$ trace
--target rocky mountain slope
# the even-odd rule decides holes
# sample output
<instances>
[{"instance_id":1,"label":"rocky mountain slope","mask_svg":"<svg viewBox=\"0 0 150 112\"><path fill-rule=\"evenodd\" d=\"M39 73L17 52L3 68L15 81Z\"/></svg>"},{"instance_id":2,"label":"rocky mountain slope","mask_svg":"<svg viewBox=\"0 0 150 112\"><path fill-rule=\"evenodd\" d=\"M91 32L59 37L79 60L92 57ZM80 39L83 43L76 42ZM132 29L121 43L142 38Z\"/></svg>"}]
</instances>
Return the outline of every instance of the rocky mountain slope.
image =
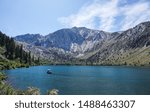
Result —
<instances>
[{"instance_id":1,"label":"rocky mountain slope","mask_svg":"<svg viewBox=\"0 0 150 112\"><path fill-rule=\"evenodd\" d=\"M101 40L105 39L103 38L108 38L110 35L111 34L103 31L93 30L84 27L76 28L78 27L74 27L71 29L62 29L50 34L46 35L47 36L42 36L38 34L28 34L17 36L15 37L16 41L22 42L32 45L30 46L34 46L43 47L47 49L56 48L64 50L64 52L69 52L75 54L76 52L76 56L87 51L88 50L92 49L93 46Z\"/></svg>"},{"instance_id":2,"label":"rocky mountain slope","mask_svg":"<svg viewBox=\"0 0 150 112\"><path fill-rule=\"evenodd\" d=\"M119 64L124 65L122 64L133 65L146 65L150 64L150 60L149 62L150 56L150 21L141 23L133 28L131 28L125 31L119 32L115 32L111 33L103 31L89 29L84 27L74 27L70 29L62 29L44 36L42 36L38 34L30 34L22 35L15 37L16 41L19 42L24 43L25 49L30 51L35 54L50 60L54 59L59 59L67 61L68 60L75 58L84 60L84 62L91 64L118 65Z\"/></svg>"},{"instance_id":3,"label":"rocky mountain slope","mask_svg":"<svg viewBox=\"0 0 150 112\"><path fill-rule=\"evenodd\" d=\"M98 49L94 54L87 56L88 54L86 55L86 59L93 62L100 64L120 64L137 65L141 65L150 64L150 22L145 22L138 25L133 28L129 29L114 37L107 40L99 45L97 45ZM93 52L92 50L91 54Z\"/></svg>"}]
</instances>

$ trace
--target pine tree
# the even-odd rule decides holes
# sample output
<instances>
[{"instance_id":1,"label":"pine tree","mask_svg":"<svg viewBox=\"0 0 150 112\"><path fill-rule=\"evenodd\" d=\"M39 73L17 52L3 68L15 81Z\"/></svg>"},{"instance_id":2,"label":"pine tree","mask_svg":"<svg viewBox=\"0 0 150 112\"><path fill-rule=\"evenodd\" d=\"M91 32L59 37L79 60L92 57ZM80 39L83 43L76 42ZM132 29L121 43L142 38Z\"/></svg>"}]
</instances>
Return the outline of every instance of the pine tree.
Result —
<instances>
[{"instance_id":1,"label":"pine tree","mask_svg":"<svg viewBox=\"0 0 150 112\"><path fill-rule=\"evenodd\" d=\"M21 45L20 48L20 53L19 58L20 56L20 61L22 64L23 60L23 45Z\"/></svg>"},{"instance_id":2,"label":"pine tree","mask_svg":"<svg viewBox=\"0 0 150 112\"><path fill-rule=\"evenodd\" d=\"M30 50L28 55L29 59L29 64L30 66L32 62L31 57L31 52Z\"/></svg>"},{"instance_id":3,"label":"pine tree","mask_svg":"<svg viewBox=\"0 0 150 112\"><path fill-rule=\"evenodd\" d=\"M38 61L37 59L38 65L40 62L40 57L38 57Z\"/></svg>"},{"instance_id":4,"label":"pine tree","mask_svg":"<svg viewBox=\"0 0 150 112\"><path fill-rule=\"evenodd\" d=\"M0 46L4 48L5 49L5 53L4 53L6 58L11 60L18 59L19 59L21 63L26 63L27 65L27 63L31 65L31 64L35 62L37 63L41 62L40 61L39 57L38 60L35 60L35 57L32 55L31 57L31 52L27 52L23 50L23 45L16 45L16 44L13 38L11 38L1 32L0 33Z\"/></svg>"},{"instance_id":5,"label":"pine tree","mask_svg":"<svg viewBox=\"0 0 150 112\"><path fill-rule=\"evenodd\" d=\"M15 43L13 38L10 39L9 48L10 46L9 50L10 54L9 52L9 59L14 59L15 57Z\"/></svg>"},{"instance_id":6,"label":"pine tree","mask_svg":"<svg viewBox=\"0 0 150 112\"><path fill-rule=\"evenodd\" d=\"M28 53L25 52L24 56L24 60L26 64L29 62L28 59Z\"/></svg>"},{"instance_id":7,"label":"pine tree","mask_svg":"<svg viewBox=\"0 0 150 112\"><path fill-rule=\"evenodd\" d=\"M1 31L0 33L0 46L4 47L2 46L4 46L4 39L5 41L4 33L3 35Z\"/></svg>"},{"instance_id":8,"label":"pine tree","mask_svg":"<svg viewBox=\"0 0 150 112\"><path fill-rule=\"evenodd\" d=\"M9 37L8 37L4 34L1 32L0 33L0 46L3 46L1 47L5 46L7 41L8 41Z\"/></svg>"},{"instance_id":9,"label":"pine tree","mask_svg":"<svg viewBox=\"0 0 150 112\"><path fill-rule=\"evenodd\" d=\"M20 54L19 49L20 51L20 47L17 45L15 49L15 59L19 58Z\"/></svg>"},{"instance_id":10,"label":"pine tree","mask_svg":"<svg viewBox=\"0 0 150 112\"><path fill-rule=\"evenodd\" d=\"M34 54L32 57L32 62L36 61L34 59Z\"/></svg>"}]
</instances>

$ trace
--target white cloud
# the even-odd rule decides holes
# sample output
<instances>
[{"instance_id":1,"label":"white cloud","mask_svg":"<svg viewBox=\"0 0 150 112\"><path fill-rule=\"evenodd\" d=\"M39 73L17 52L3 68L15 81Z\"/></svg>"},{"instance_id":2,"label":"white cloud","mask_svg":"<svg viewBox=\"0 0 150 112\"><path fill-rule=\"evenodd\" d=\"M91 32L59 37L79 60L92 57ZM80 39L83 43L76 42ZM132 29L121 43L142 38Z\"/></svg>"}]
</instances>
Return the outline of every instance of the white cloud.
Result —
<instances>
[{"instance_id":1,"label":"white cloud","mask_svg":"<svg viewBox=\"0 0 150 112\"><path fill-rule=\"evenodd\" d=\"M122 22L122 30L125 30L131 27L133 27L141 22L150 20L150 6L149 6L150 4L147 2L139 2L132 5L129 5L122 8L122 11L124 18Z\"/></svg>"},{"instance_id":2,"label":"white cloud","mask_svg":"<svg viewBox=\"0 0 150 112\"><path fill-rule=\"evenodd\" d=\"M100 0L96 0L91 4L87 4L82 7L76 14L71 14L70 16L66 17L61 17L57 19L66 27L71 27L75 26L80 27L84 26L85 27L96 29L107 31L121 30L125 30L136 25L141 22L144 21L150 20L150 5L148 1L147 2L142 0L138 2L132 4L128 4L126 0L126 2L124 2L120 0L108 0L101 2L98 1ZM123 4L125 5L122 5ZM120 26L122 27L119 27Z\"/></svg>"}]
</instances>

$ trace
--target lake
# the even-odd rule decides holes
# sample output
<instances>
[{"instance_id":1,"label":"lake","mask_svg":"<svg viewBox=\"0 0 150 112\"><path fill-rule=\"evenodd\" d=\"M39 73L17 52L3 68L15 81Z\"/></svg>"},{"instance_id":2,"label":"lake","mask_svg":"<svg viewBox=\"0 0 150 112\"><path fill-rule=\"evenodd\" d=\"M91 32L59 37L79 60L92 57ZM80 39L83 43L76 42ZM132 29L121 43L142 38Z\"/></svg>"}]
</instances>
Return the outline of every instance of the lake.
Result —
<instances>
[{"instance_id":1,"label":"lake","mask_svg":"<svg viewBox=\"0 0 150 112\"><path fill-rule=\"evenodd\" d=\"M46 92L50 89L58 89L60 95L129 95L134 95L138 94L139 95L143 94L146 95L146 94L150 95L150 68L132 67L107 66L55 66L49 65L51 66L35 66L28 68L21 68L10 70L6 70L5 72L8 77L8 82L14 87L18 89L26 89L31 86L36 87L40 89L42 94L46 94ZM52 70L53 74L47 74L47 73L48 68Z\"/></svg>"}]
</instances>

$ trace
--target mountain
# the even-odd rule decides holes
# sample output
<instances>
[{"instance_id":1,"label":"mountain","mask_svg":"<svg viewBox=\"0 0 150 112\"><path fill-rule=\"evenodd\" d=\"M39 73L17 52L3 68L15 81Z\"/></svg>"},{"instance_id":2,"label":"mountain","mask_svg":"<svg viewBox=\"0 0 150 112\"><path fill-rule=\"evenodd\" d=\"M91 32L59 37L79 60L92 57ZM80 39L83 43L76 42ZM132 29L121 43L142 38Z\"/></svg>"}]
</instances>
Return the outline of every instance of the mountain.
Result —
<instances>
[{"instance_id":1,"label":"mountain","mask_svg":"<svg viewBox=\"0 0 150 112\"><path fill-rule=\"evenodd\" d=\"M62 29L57 31L53 33L51 33L45 36L42 36L38 34L30 34L20 35L15 37L15 40L22 43L22 44L24 43L27 49L31 49L36 46L37 47L41 49L45 49L43 48L50 49L59 49L65 53L66 55L66 52L73 53L73 55L77 56L82 54L88 50L92 49L93 46L101 40L102 40L109 37L110 33L105 32L103 31L93 30L83 27L78 27L80 28L74 27L70 29Z\"/></svg>"},{"instance_id":2,"label":"mountain","mask_svg":"<svg viewBox=\"0 0 150 112\"><path fill-rule=\"evenodd\" d=\"M26 34L24 35L20 35L15 37L16 40L19 41L24 42L30 44L34 44L34 42L42 38L43 38L43 36L39 34Z\"/></svg>"},{"instance_id":3,"label":"mountain","mask_svg":"<svg viewBox=\"0 0 150 112\"><path fill-rule=\"evenodd\" d=\"M47 48L54 47L64 49L66 51L70 51L73 46L75 46L72 44L76 44L81 45L86 41L99 41L101 39L109 36L109 34L103 31L94 30L88 29L84 27L76 28L78 27L74 27L71 29L62 29L50 34L46 35L47 36L42 36L38 34L28 34L16 36L15 39L18 41L23 42L36 46L41 46Z\"/></svg>"},{"instance_id":4,"label":"mountain","mask_svg":"<svg viewBox=\"0 0 150 112\"><path fill-rule=\"evenodd\" d=\"M53 59L57 60L61 57L64 57L60 59L65 61L76 58L76 59L83 60L87 63L92 64L105 64L103 65L110 64L112 65L117 64L115 65L122 64L135 65L139 63L140 64L149 64L150 40L150 22L148 21L149 22L144 22L139 24L136 26L125 31L117 32L113 32L113 33L102 31L90 29L83 27L74 27L70 29L62 29L44 36L37 34L30 34L22 35L15 37L15 40L20 43L24 44L26 50L30 50L32 53L50 60L54 60Z\"/></svg>"},{"instance_id":5,"label":"mountain","mask_svg":"<svg viewBox=\"0 0 150 112\"><path fill-rule=\"evenodd\" d=\"M95 63L102 64L112 64L112 65L116 64L138 65L149 65L150 63L150 22L145 22L138 25L133 28L129 29L114 37L107 40L104 41L106 42L99 44L101 45L97 45L98 49L98 50L88 57L86 57L86 59ZM88 55L87 53L86 55Z\"/></svg>"}]
</instances>

